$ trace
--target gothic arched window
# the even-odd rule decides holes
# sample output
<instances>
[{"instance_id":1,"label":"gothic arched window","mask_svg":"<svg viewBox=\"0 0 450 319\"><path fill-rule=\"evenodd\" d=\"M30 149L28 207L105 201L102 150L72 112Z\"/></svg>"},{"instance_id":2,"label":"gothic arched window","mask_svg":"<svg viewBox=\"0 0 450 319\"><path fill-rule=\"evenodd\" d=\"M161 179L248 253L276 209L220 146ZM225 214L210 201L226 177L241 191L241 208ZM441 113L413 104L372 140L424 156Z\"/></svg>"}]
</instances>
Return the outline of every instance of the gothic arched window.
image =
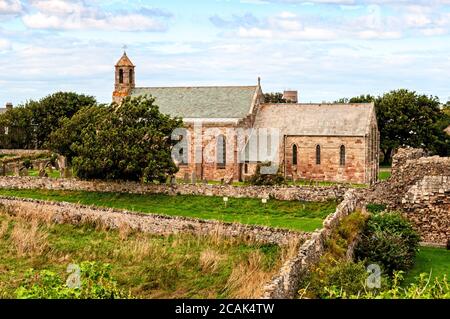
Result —
<instances>
[{"instance_id":1,"label":"gothic arched window","mask_svg":"<svg viewBox=\"0 0 450 319\"><path fill-rule=\"evenodd\" d=\"M122 84L123 84L124 77L124 73L123 69L120 69L119 72L119 83Z\"/></svg>"},{"instance_id":2,"label":"gothic arched window","mask_svg":"<svg viewBox=\"0 0 450 319\"><path fill-rule=\"evenodd\" d=\"M294 144L292 148L292 165L297 165L298 163L298 150L296 145Z\"/></svg>"},{"instance_id":3,"label":"gothic arched window","mask_svg":"<svg viewBox=\"0 0 450 319\"><path fill-rule=\"evenodd\" d=\"M134 83L134 73L133 69L130 69L129 72L129 83L132 84Z\"/></svg>"},{"instance_id":4,"label":"gothic arched window","mask_svg":"<svg viewBox=\"0 0 450 319\"><path fill-rule=\"evenodd\" d=\"M346 146L342 145L340 147L340 166L345 166L346 158L345 158L346 156L346 152L345 147Z\"/></svg>"},{"instance_id":5,"label":"gothic arched window","mask_svg":"<svg viewBox=\"0 0 450 319\"><path fill-rule=\"evenodd\" d=\"M219 135L217 138L216 154L217 156L217 167L220 168L225 168L226 164L226 139L224 135Z\"/></svg>"},{"instance_id":6,"label":"gothic arched window","mask_svg":"<svg viewBox=\"0 0 450 319\"><path fill-rule=\"evenodd\" d=\"M321 164L321 149L320 145L317 145L316 148L316 164L319 165Z\"/></svg>"}]
</instances>

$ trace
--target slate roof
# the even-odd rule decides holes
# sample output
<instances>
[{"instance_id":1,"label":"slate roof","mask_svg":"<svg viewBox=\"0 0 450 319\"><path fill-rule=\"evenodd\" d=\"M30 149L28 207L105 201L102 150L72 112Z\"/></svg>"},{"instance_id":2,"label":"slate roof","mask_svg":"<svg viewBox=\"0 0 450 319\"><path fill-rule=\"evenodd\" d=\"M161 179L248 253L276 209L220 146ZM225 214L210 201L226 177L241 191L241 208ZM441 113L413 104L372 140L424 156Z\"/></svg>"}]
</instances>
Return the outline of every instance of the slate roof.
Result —
<instances>
[{"instance_id":1,"label":"slate roof","mask_svg":"<svg viewBox=\"0 0 450 319\"><path fill-rule=\"evenodd\" d=\"M370 120L374 110L374 105L371 103L361 103L359 104L266 104L262 105L256 117L255 128L280 128L282 135L298 135L321 136L365 136L369 129Z\"/></svg>"},{"instance_id":2,"label":"slate roof","mask_svg":"<svg viewBox=\"0 0 450 319\"><path fill-rule=\"evenodd\" d=\"M200 87L158 87L138 88L132 89L131 96L151 95L156 99L155 103L159 106L161 112L173 116L192 119L197 118L205 118L226 119L224 118L237 119L244 118L250 111L255 94L259 86L222 86Z\"/></svg>"}]
</instances>

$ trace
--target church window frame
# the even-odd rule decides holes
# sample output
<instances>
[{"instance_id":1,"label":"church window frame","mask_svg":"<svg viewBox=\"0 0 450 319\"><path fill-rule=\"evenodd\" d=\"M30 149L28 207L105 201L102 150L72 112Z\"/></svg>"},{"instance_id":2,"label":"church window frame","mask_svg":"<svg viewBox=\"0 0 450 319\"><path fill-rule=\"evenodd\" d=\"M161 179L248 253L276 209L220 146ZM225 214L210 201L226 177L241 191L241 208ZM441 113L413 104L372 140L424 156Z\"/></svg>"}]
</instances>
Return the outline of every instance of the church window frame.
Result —
<instances>
[{"instance_id":1,"label":"church window frame","mask_svg":"<svg viewBox=\"0 0 450 319\"><path fill-rule=\"evenodd\" d=\"M321 147L320 145L316 145L316 165L321 165Z\"/></svg>"},{"instance_id":2,"label":"church window frame","mask_svg":"<svg viewBox=\"0 0 450 319\"><path fill-rule=\"evenodd\" d=\"M292 147L292 165L296 166L297 164L298 166L298 146L295 144L293 144Z\"/></svg>"},{"instance_id":3,"label":"church window frame","mask_svg":"<svg viewBox=\"0 0 450 319\"><path fill-rule=\"evenodd\" d=\"M345 145L341 145L339 151L339 159L340 157L339 163L341 167L345 166L346 164L346 149Z\"/></svg>"},{"instance_id":4,"label":"church window frame","mask_svg":"<svg viewBox=\"0 0 450 319\"><path fill-rule=\"evenodd\" d=\"M123 84L124 82L124 71L123 69L119 69L119 84Z\"/></svg>"},{"instance_id":5,"label":"church window frame","mask_svg":"<svg viewBox=\"0 0 450 319\"><path fill-rule=\"evenodd\" d=\"M216 160L217 168L220 169L225 169L227 163L226 158L227 154L226 143L226 136L222 134L221 134L217 137L216 146Z\"/></svg>"}]
</instances>

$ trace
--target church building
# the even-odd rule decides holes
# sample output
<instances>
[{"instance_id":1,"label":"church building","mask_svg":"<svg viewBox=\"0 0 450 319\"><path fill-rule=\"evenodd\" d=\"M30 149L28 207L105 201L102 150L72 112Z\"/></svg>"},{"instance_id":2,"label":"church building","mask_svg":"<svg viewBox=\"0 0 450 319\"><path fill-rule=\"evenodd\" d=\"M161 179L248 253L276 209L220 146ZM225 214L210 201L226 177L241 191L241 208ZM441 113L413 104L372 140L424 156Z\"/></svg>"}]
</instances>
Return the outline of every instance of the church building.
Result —
<instances>
[{"instance_id":1,"label":"church building","mask_svg":"<svg viewBox=\"0 0 450 319\"><path fill-rule=\"evenodd\" d=\"M197 180L212 180L239 181L246 180L254 174L258 163L269 163L288 180L324 181L366 184L372 184L377 180L379 165L379 146L380 140L375 111L373 103L335 104L313 104L299 103L296 91L285 91L285 98L296 103L265 103L260 79L255 85L241 86L163 87L136 87L135 66L125 52L115 66L115 89L113 93L113 101L119 104L125 97L152 96L162 113L183 118L185 129L179 136L181 147L177 148L178 178L194 175Z\"/></svg>"}]
</instances>

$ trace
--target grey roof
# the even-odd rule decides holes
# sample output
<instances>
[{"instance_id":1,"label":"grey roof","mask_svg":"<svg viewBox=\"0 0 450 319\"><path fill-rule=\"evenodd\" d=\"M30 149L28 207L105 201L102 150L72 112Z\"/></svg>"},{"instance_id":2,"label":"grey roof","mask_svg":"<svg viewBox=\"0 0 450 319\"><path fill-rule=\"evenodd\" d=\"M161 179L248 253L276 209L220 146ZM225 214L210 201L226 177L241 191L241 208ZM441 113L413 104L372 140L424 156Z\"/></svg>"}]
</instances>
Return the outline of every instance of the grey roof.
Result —
<instances>
[{"instance_id":1,"label":"grey roof","mask_svg":"<svg viewBox=\"0 0 450 319\"><path fill-rule=\"evenodd\" d=\"M370 121L374 111L374 105L371 103L363 103L359 104L266 104L262 105L256 117L255 128L276 128L281 129L281 135L299 135L322 136L363 136L368 133Z\"/></svg>"},{"instance_id":2,"label":"grey roof","mask_svg":"<svg viewBox=\"0 0 450 319\"><path fill-rule=\"evenodd\" d=\"M250 111L255 94L258 86L217 86L215 87L162 87L136 88L132 90L131 96L151 95L156 99L155 103L159 106L161 112L173 116L178 116L184 118L244 118Z\"/></svg>"}]
</instances>

